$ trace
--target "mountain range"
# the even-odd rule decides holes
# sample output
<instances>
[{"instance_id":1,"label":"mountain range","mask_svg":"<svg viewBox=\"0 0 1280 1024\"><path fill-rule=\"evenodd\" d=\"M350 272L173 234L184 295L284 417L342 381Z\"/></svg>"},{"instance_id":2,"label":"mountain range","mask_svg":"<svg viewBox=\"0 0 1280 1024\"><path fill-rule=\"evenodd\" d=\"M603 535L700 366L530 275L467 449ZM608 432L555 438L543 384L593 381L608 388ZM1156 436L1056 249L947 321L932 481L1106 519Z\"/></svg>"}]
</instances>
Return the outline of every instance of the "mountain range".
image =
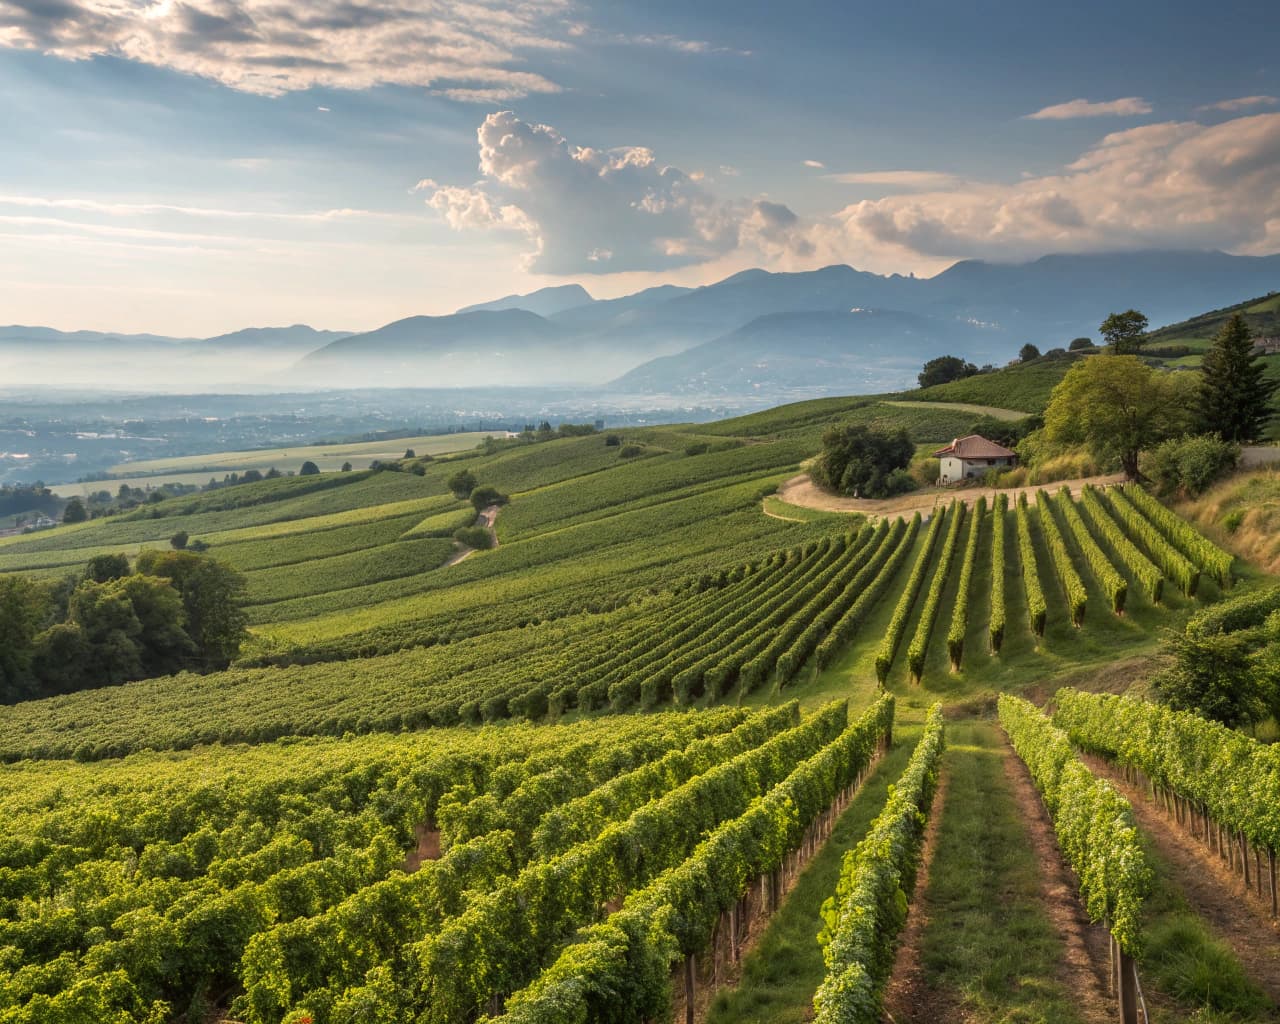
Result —
<instances>
[{"instance_id":1,"label":"mountain range","mask_svg":"<svg viewBox=\"0 0 1280 1024\"><path fill-rule=\"evenodd\" d=\"M408 317L362 333L316 331L309 327L253 328L210 339L179 339L20 327L0 328L0 363L12 379L14 360L35 366L72 352L86 368L101 362L109 371L133 356L171 365L189 390L192 372L215 376L220 387L234 386L229 374L252 374L259 390L265 375L286 373L290 383L307 387L568 385L642 394L721 396L878 390L906 385L924 360L948 352L976 362L1006 362L1027 341L1047 350L1094 333L1108 313L1136 307L1155 324L1172 322L1280 288L1280 255L1253 257L1194 251L1150 251L1051 256L1018 265L964 260L932 278L879 275L840 265L791 274L751 269L698 289L665 285L602 301L574 283L465 307L450 315Z\"/></svg>"}]
</instances>

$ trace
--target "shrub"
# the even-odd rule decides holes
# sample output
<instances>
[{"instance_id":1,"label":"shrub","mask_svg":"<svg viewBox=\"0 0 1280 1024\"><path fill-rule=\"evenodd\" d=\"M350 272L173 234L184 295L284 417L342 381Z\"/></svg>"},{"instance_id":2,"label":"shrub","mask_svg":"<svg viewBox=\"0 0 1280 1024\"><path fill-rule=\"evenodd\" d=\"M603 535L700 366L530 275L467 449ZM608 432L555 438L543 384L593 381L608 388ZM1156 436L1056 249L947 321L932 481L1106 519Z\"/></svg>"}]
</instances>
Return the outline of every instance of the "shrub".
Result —
<instances>
[{"instance_id":1,"label":"shrub","mask_svg":"<svg viewBox=\"0 0 1280 1024\"><path fill-rule=\"evenodd\" d=\"M645 452L644 446L636 444L629 444L621 447L619 454L619 459L628 459L642 456Z\"/></svg>"},{"instance_id":2,"label":"shrub","mask_svg":"<svg viewBox=\"0 0 1280 1024\"><path fill-rule=\"evenodd\" d=\"M188 547L189 535L187 531L179 531L170 538L171 547L175 550L182 550Z\"/></svg>"},{"instance_id":3,"label":"shrub","mask_svg":"<svg viewBox=\"0 0 1280 1024\"><path fill-rule=\"evenodd\" d=\"M605 438L605 445L611 447L616 447L621 445L621 437L616 434L608 434Z\"/></svg>"},{"instance_id":4,"label":"shrub","mask_svg":"<svg viewBox=\"0 0 1280 1024\"><path fill-rule=\"evenodd\" d=\"M468 547L482 550L486 550L492 547L492 538L488 530L482 526L471 526L458 529L454 534L454 539Z\"/></svg>"},{"instance_id":5,"label":"shrub","mask_svg":"<svg viewBox=\"0 0 1280 1024\"><path fill-rule=\"evenodd\" d=\"M1074 352L1093 348L1094 344L1091 338L1087 337L1079 337L1072 340L1068 346L1070 351Z\"/></svg>"},{"instance_id":6,"label":"shrub","mask_svg":"<svg viewBox=\"0 0 1280 1024\"><path fill-rule=\"evenodd\" d=\"M1235 534L1244 521L1245 515L1245 509L1237 508L1228 513L1222 520L1222 528L1229 534Z\"/></svg>"},{"instance_id":7,"label":"shrub","mask_svg":"<svg viewBox=\"0 0 1280 1024\"><path fill-rule=\"evenodd\" d=\"M685 456L693 456L705 454L709 451L710 446L708 442L698 442L687 445L684 450Z\"/></svg>"},{"instance_id":8,"label":"shrub","mask_svg":"<svg viewBox=\"0 0 1280 1024\"><path fill-rule=\"evenodd\" d=\"M474 474L468 469L463 469L456 473L448 479L446 485L455 496L462 500L468 499L477 485L477 480Z\"/></svg>"},{"instance_id":9,"label":"shrub","mask_svg":"<svg viewBox=\"0 0 1280 1024\"><path fill-rule=\"evenodd\" d=\"M316 475L320 473L320 469L315 462L308 460L303 463L299 471L300 476Z\"/></svg>"},{"instance_id":10,"label":"shrub","mask_svg":"<svg viewBox=\"0 0 1280 1024\"><path fill-rule=\"evenodd\" d=\"M470 496L471 504L479 511L492 505L505 505L509 498L490 485L483 485L473 489Z\"/></svg>"},{"instance_id":11,"label":"shrub","mask_svg":"<svg viewBox=\"0 0 1280 1024\"><path fill-rule=\"evenodd\" d=\"M929 457L913 460L907 471L918 486L933 486L937 484L941 474L940 459Z\"/></svg>"},{"instance_id":12,"label":"shrub","mask_svg":"<svg viewBox=\"0 0 1280 1024\"><path fill-rule=\"evenodd\" d=\"M1238 466L1241 454L1239 446L1227 442L1215 435L1197 435L1168 440L1143 454L1142 467L1144 474L1151 479L1158 493L1165 496L1198 496Z\"/></svg>"}]
</instances>

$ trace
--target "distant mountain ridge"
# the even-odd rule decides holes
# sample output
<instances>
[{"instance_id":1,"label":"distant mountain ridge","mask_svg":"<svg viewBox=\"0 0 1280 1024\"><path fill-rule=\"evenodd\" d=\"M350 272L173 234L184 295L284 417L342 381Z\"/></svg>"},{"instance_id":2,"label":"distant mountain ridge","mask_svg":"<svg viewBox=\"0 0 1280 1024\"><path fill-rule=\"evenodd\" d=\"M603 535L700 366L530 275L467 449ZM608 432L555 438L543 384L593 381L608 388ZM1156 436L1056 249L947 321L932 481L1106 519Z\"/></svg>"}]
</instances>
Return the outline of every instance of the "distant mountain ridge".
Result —
<instances>
[{"instance_id":1,"label":"distant mountain ridge","mask_svg":"<svg viewBox=\"0 0 1280 1024\"><path fill-rule=\"evenodd\" d=\"M509 295L499 299L464 307L456 311L456 315L482 311L500 311L519 309L535 313L543 317L549 317L566 310L593 303L594 299L579 283L560 286L552 286L522 295Z\"/></svg>"},{"instance_id":2,"label":"distant mountain ridge","mask_svg":"<svg viewBox=\"0 0 1280 1024\"><path fill-rule=\"evenodd\" d=\"M1063 346L1076 335L1096 336L1098 325L1111 312L1137 307L1154 323L1173 323L1280 288L1280 256L1249 257L1195 251L1049 255L1020 265L963 260L932 278L881 275L838 264L804 272L743 271L701 288L661 285L612 299L595 299L579 284L560 285L468 306L454 314L407 317L361 333L321 331L308 327L252 328L200 341L20 327L0 328L0 349L20 357L20 369L57 380L60 369L53 351L75 351L88 380L93 380L92 360L101 360L112 374L129 361L128 353L166 352L165 371L184 381L183 360L203 352L201 374L227 388L231 372L257 383L287 369L292 384L317 387L574 386L673 394L750 394L806 387L843 393L875 383L876 388L908 386L920 359L947 352L978 362L1006 362L1025 341L1045 349Z\"/></svg>"}]
</instances>

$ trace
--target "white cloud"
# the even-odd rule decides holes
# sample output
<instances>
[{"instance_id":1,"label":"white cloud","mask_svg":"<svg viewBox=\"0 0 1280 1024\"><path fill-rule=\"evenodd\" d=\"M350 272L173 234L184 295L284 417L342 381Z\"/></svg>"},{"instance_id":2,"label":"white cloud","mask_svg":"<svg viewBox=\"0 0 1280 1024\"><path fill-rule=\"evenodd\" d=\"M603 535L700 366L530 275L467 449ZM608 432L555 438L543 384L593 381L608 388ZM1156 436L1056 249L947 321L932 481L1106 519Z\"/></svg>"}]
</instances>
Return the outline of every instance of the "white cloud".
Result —
<instances>
[{"instance_id":1,"label":"white cloud","mask_svg":"<svg viewBox=\"0 0 1280 1024\"><path fill-rule=\"evenodd\" d=\"M843 173L837 173L825 175L828 179L839 183L876 186L916 190L932 190L950 187L958 183L958 179L953 175L943 172L912 170L887 170L882 171Z\"/></svg>"},{"instance_id":2,"label":"white cloud","mask_svg":"<svg viewBox=\"0 0 1280 1024\"><path fill-rule=\"evenodd\" d=\"M1107 116L1132 116L1148 114L1152 111L1151 105L1145 100L1139 97L1127 97L1111 101L1094 102L1081 98L1059 104L1046 107L1034 113L1025 115L1025 119L1040 120L1058 120Z\"/></svg>"},{"instance_id":3,"label":"white cloud","mask_svg":"<svg viewBox=\"0 0 1280 1024\"><path fill-rule=\"evenodd\" d=\"M272 95L315 87L361 89L381 84L428 87L461 101L489 102L560 90L556 82L521 67L525 52L567 49L563 19L573 0L429 0L407 5L395 0L318 0L302 4L284 4L271 0L156 0L150 3L113 0L0 0L0 47L31 49L72 60L108 55L204 77L241 91Z\"/></svg>"},{"instance_id":4,"label":"white cloud","mask_svg":"<svg viewBox=\"0 0 1280 1024\"><path fill-rule=\"evenodd\" d=\"M457 230L504 230L525 233L530 243L526 267L535 272L555 274L650 271L707 262L742 248L764 255L805 252L807 245L800 222L785 205L758 200L718 198L692 176L675 167L660 164L651 150L637 146L603 150L572 144L552 126L524 122L508 111L488 115L478 130L480 181L466 186L441 185L426 178L418 187L428 194L426 202Z\"/></svg>"},{"instance_id":5,"label":"white cloud","mask_svg":"<svg viewBox=\"0 0 1280 1024\"><path fill-rule=\"evenodd\" d=\"M1201 112L1214 111L1235 112L1257 106L1274 106L1280 104L1280 99L1267 95L1255 95L1225 100L1201 106L1196 109Z\"/></svg>"},{"instance_id":6,"label":"white cloud","mask_svg":"<svg viewBox=\"0 0 1280 1024\"><path fill-rule=\"evenodd\" d=\"M803 160L803 166L815 169L824 169L826 165L821 161L809 159Z\"/></svg>"},{"instance_id":7,"label":"white cloud","mask_svg":"<svg viewBox=\"0 0 1280 1024\"><path fill-rule=\"evenodd\" d=\"M730 165L720 165L719 172L722 176L729 177L739 177L741 172L736 168Z\"/></svg>"},{"instance_id":8,"label":"white cloud","mask_svg":"<svg viewBox=\"0 0 1280 1024\"><path fill-rule=\"evenodd\" d=\"M952 188L922 194L890 196L849 205L814 233L821 244L851 257L886 249L923 258L1029 258L1049 252L1169 248L1218 248L1247 254L1280 251L1280 113L1244 117L1210 126L1192 122L1164 122L1109 134L1060 172L1009 183L961 183Z\"/></svg>"}]
</instances>

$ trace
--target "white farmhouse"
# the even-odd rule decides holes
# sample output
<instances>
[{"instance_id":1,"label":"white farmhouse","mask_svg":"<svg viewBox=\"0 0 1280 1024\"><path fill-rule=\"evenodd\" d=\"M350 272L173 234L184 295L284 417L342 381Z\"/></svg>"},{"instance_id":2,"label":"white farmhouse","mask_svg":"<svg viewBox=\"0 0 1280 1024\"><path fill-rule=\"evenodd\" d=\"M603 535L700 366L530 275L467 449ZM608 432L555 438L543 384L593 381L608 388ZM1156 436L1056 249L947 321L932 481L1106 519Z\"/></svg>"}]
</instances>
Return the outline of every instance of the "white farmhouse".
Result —
<instances>
[{"instance_id":1,"label":"white farmhouse","mask_svg":"<svg viewBox=\"0 0 1280 1024\"><path fill-rule=\"evenodd\" d=\"M1016 465L1017 458L1016 453L977 434L956 439L948 446L933 452L941 461L939 482L944 485L956 483L968 478L981 476L991 470L1007 469Z\"/></svg>"}]
</instances>

